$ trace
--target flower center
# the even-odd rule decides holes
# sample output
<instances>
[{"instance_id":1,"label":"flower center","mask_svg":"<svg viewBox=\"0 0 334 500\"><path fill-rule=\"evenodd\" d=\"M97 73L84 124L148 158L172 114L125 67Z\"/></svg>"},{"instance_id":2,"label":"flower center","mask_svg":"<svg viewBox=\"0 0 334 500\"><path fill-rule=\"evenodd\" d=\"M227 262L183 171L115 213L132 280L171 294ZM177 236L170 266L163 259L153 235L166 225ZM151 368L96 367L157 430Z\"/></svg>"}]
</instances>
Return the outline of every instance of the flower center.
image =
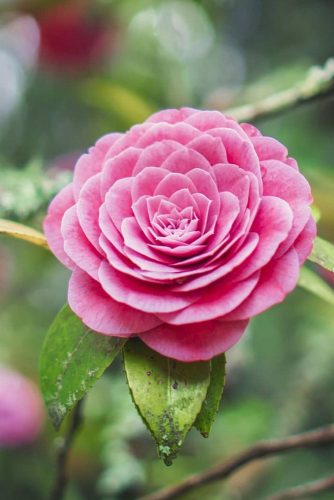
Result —
<instances>
[{"instance_id":1,"label":"flower center","mask_svg":"<svg viewBox=\"0 0 334 500\"><path fill-rule=\"evenodd\" d=\"M180 211L177 207L173 207L170 213L160 214L156 214L156 221L160 234L164 236L168 236L174 239L178 239L182 238L185 234L197 229L198 222L198 218L192 207L188 207Z\"/></svg>"}]
</instances>

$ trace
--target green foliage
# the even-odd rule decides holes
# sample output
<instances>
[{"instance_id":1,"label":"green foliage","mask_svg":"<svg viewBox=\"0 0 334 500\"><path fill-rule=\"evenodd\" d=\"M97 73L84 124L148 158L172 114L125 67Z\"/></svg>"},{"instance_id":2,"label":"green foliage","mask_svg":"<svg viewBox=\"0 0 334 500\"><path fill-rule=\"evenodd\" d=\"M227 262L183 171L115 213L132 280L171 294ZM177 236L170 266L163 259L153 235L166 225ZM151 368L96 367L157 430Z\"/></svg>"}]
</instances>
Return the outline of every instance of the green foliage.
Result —
<instances>
[{"instance_id":1,"label":"green foliage","mask_svg":"<svg viewBox=\"0 0 334 500\"><path fill-rule=\"evenodd\" d=\"M72 312L68 306L64 306L51 325L44 342L40 359L40 376L42 393L51 419L55 427L58 428L67 414L102 375L107 367L111 364L126 341L113 337L107 337L93 332L83 324L79 318Z\"/></svg>"},{"instance_id":2,"label":"green foliage","mask_svg":"<svg viewBox=\"0 0 334 500\"><path fill-rule=\"evenodd\" d=\"M202 404L206 397L210 381L210 362L183 363L164 357L153 351L137 339L131 339L124 348L124 364L128 382L132 397L137 409L157 443L159 454L167 465L171 464L190 429L193 425L201 409Z\"/></svg>"},{"instance_id":3,"label":"green foliage","mask_svg":"<svg viewBox=\"0 0 334 500\"><path fill-rule=\"evenodd\" d=\"M333 305L334 305L334 290L317 274L309 268L302 268L298 284L301 287L317 296L321 299Z\"/></svg>"},{"instance_id":4,"label":"green foliage","mask_svg":"<svg viewBox=\"0 0 334 500\"><path fill-rule=\"evenodd\" d=\"M334 273L334 245L327 241L319 237L317 237L315 241L313 250L309 260Z\"/></svg>"},{"instance_id":5,"label":"green foliage","mask_svg":"<svg viewBox=\"0 0 334 500\"><path fill-rule=\"evenodd\" d=\"M196 427L204 437L208 437L213 423L217 415L225 384L226 360L225 353L212 359L211 364L210 384L209 386L206 398L203 403L201 410L195 422Z\"/></svg>"},{"instance_id":6,"label":"green foliage","mask_svg":"<svg viewBox=\"0 0 334 500\"><path fill-rule=\"evenodd\" d=\"M116 114L123 123L128 127L143 121L156 111L156 107L135 92L117 84L112 84L105 80L99 79L90 79L83 83L81 91L82 98L90 105L99 108L104 112L112 115Z\"/></svg>"},{"instance_id":7,"label":"green foliage","mask_svg":"<svg viewBox=\"0 0 334 500\"><path fill-rule=\"evenodd\" d=\"M18 220L25 220L34 215L41 209L47 206L49 202L71 179L73 173L65 171L60 172L52 177L45 173L42 168L42 162L38 160L33 160L24 169L18 170L13 168L0 166L1 174L0 217Z\"/></svg>"}]
</instances>

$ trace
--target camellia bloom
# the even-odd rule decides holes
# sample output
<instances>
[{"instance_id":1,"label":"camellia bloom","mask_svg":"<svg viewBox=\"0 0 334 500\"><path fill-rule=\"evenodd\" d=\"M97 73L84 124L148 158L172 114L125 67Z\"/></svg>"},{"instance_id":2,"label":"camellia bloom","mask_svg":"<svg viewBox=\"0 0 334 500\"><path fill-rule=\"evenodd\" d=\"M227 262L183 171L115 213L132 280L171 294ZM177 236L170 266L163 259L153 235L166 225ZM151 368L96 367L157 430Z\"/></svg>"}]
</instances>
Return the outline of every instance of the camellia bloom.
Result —
<instances>
[{"instance_id":1,"label":"camellia bloom","mask_svg":"<svg viewBox=\"0 0 334 500\"><path fill-rule=\"evenodd\" d=\"M248 124L240 124L218 112L181 109L162 111L150 117L145 123L133 127L126 134L112 134L105 136L77 162L72 183L60 192L52 202L45 223L45 231L50 247L59 259L73 271L69 285L68 304L87 326L103 334L122 337L139 336L148 346L166 356L188 362L209 359L227 350L240 339L251 317L282 301L295 287L301 267L311 250L316 231L309 207L312 200L309 184L299 171L296 161L288 156L287 149L275 139L263 136L256 128Z\"/></svg>"},{"instance_id":2,"label":"camellia bloom","mask_svg":"<svg viewBox=\"0 0 334 500\"><path fill-rule=\"evenodd\" d=\"M31 382L18 373L11 370L0 367L0 447L12 447L32 443L38 436L41 430L44 420L44 411L42 402L37 387Z\"/></svg>"}]
</instances>

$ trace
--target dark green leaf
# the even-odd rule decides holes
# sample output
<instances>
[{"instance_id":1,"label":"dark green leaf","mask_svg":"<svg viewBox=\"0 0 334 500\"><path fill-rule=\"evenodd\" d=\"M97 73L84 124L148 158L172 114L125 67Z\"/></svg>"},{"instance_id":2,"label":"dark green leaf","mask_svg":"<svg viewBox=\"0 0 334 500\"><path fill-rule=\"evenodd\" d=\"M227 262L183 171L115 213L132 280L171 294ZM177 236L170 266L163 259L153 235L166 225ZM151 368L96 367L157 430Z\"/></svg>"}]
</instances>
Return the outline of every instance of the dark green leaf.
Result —
<instances>
[{"instance_id":1,"label":"dark green leaf","mask_svg":"<svg viewBox=\"0 0 334 500\"><path fill-rule=\"evenodd\" d=\"M309 258L309 260L334 273L334 245L327 241L319 237L318 236L315 240L313 249L312 253Z\"/></svg>"},{"instance_id":2,"label":"dark green leaf","mask_svg":"<svg viewBox=\"0 0 334 500\"><path fill-rule=\"evenodd\" d=\"M126 341L115 337L108 337L94 332L85 326L81 321L71 310L68 306L64 306L58 314L50 327L44 342L40 358L40 376L42 393L51 419L57 429L66 415L102 375L105 370L112 362Z\"/></svg>"},{"instance_id":3,"label":"dark green leaf","mask_svg":"<svg viewBox=\"0 0 334 500\"><path fill-rule=\"evenodd\" d=\"M204 437L208 437L213 423L217 415L225 383L225 376L226 360L225 353L216 357L211 362L211 368L210 383L206 398L203 403L201 410L195 422L196 427Z\"/></svg>"},{"instance_id":4,"label":"dark green leaf","mask_svg":"<svg viewBox=\"0 0 334 500\"><path fill-rule=\"evenodd\" d=\"M301 287L317 296L323 300L333 305L334 305L334 290L317 274L309 268L302 268L298 284Z\"/></svg>"},{"instance_id":5,"label":"dark green leaf","mask_svg":"<svg viewBox=\"0 0 334 500\"><path fill-rule=\"evenodd\" d=\"M131 339L124 348L124 363L128 382L134 402L141 416L157 443L159 455L163 458L167 465L171 464L191 427L200 411L203 402L206 396L210 381L210 362L183 363L164 357L153 351L137 339Z\"/></svg>"}]
</instances>

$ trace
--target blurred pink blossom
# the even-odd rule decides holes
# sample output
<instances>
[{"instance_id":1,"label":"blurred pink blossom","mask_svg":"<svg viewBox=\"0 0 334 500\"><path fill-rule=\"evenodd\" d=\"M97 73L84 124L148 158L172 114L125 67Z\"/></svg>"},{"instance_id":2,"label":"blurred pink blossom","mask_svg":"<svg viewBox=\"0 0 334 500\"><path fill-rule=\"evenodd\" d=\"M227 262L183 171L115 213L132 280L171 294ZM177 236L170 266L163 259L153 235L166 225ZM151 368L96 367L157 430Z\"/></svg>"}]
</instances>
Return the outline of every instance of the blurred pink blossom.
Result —
<instances>
[{"instance_id":1,"label":"blurred pink blossom","mask_svg":"<svg viewBox=\"0 0 334 500\"><path fill-rule=\"evenodd\" d=\"M31 443L36 440L41 431L44 420L44 410L42 401L38 390L34 383L18 373L4 367L0 367L0 447L13 447Z\"/></svg>"}]
</instances>

